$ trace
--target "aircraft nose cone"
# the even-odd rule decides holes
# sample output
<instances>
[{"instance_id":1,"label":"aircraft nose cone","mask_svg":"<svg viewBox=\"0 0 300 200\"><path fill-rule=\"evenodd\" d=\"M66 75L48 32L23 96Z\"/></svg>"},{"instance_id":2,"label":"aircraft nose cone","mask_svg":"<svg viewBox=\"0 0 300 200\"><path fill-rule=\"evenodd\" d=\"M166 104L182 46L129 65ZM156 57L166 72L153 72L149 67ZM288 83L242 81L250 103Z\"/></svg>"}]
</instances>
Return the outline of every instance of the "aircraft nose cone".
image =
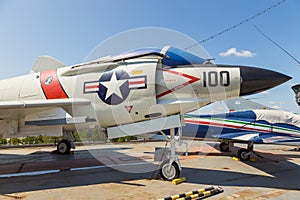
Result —
<instances>
[{"instance_id":1,"label":"aircraft nose cone","mask_svg":"<svg viewBox=\"0 0 300 200\"><path fill-rule=\"evenodd\" d=\"M240 69L241 79L240 96L248 95L253 94L267 90L283 83L291 79L292 78L288 76L281 73L265 69L258 68L252 67L241 66Z\"/></svg>"}]
</instances>

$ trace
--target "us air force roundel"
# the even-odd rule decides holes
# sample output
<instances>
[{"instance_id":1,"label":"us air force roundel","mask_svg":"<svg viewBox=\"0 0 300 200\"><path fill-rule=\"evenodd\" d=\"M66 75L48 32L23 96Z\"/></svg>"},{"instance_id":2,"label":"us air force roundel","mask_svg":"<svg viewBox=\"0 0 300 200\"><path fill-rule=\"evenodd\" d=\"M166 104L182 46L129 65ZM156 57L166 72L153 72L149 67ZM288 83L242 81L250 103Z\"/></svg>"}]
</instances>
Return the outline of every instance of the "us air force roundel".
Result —
<instances>
[{"instance_id":1,"label":"us air force roundel","mask_svg":"<svg viewBox=\"0 0 300 200\"><path fill-rule=\"evenodd\" d=\"M130 77L126 71L122 70L114 70L103 73L98 81L84 82L84 93L97 93L100 99L105 103L111 105L116 105L120 104L128 97L130 90L135 89L143 89L147 88L147 76L138 76Z\"/></svg>"}]
</instances>

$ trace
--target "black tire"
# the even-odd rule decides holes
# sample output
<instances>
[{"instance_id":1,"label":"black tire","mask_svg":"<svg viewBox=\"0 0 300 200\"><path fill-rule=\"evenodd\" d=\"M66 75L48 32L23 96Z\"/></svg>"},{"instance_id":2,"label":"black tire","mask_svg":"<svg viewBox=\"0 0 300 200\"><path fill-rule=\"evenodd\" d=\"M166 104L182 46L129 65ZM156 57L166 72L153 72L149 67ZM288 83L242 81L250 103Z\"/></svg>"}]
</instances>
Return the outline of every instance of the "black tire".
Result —
<instances>
[{"instance_id":1,"label":"black tire","mask_svg":"<svg viewBox=\"0 0 300 200\"><path fill-rule=\"evenodd\" d=\"M222 153L223 152L229 152L229 143L227 142L221 142L219 146L219 147Z\"/></svg>"},{"instance_id":2,"label":"black tire","mask_svg":"<svg viewBox=\"0 0 300 200\"><path fill-rule=\"evenodd\" d=\"M239 160L246 161L244 160L249 160L250 158L250 154L247 154L251 151L243 148L242 148L240 149L239 149L237 153L237 157L241 159Z\"/></svg>"},{"instance_id":3,"label":"black tire","mask_svg":"<svg viewBox=\"0 0 300 200\"><path fill-rule=\"evenodd\" d=\"M57 146L57 152L60 154L70 154L71 146L69 141L64 139L65 140L60 141Z\"/></svg>"},{"instance_id":4,"label":"black tire","mask_svg":"<svg viewBox=\"0 0 300 200\"><path fill-rule=\"evenodd\" d=\"M177 162L174 161L171 165L171 167L168 171L169 163L169 161L164 161L162 165L161 164L160 174L163 179L168 181L172 181L174 179L178 178L180 174L179 166L178 166Z\"/></svg>"}]
</instances>

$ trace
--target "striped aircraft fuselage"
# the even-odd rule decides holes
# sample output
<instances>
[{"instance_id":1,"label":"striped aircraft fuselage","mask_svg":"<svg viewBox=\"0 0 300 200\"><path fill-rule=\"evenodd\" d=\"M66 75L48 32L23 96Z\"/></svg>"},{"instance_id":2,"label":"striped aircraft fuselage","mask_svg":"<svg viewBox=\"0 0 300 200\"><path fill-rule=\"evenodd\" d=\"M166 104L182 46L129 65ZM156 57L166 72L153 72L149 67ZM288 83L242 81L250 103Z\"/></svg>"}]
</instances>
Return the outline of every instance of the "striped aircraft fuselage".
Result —
<instances>
[{"instance_id":1,"label":"striped aircraft fuselage","mask_svg":"<svg viewBox=\"0 0 300 200\"><path fill-rule=\"evenodd\" d=\"M282 111L270 110L253 110L249 111L237 112L223 114L207 115L185 115L185 125L183 128L183 136L199 138L214 138L222 140L229 140L259 143L290 144L288 145L300 145L300 116L294 114Z\"/></svg>"}]
</instances>

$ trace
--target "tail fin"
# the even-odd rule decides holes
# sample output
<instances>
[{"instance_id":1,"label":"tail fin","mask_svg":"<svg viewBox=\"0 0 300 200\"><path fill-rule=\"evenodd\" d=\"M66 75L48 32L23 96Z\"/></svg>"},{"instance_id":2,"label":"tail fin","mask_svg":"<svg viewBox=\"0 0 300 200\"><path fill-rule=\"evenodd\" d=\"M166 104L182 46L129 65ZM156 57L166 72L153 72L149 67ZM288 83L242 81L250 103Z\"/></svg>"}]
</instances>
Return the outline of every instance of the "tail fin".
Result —
<instances>
[{"instance_id":1,"label":"tail fin","mask_svg":"<svg viewBox=\"0 0 300 200\"><path fill-rule=\"evenodd\" d=\"M241 98L235 98L233 99L229 99L225 101L224 102L228 108L229 110L229 112L242 111L249 110L260 109L264 109L273 110L273 109L266 106L252 101L247 99Z\"/></svg>"},{"instance_id":2,"label":"tail fin","mask_svg":"<svg viewBox=\"0 0 300 200\"><path fill-rule=\"evenodd\" d=\"M55 69L62 67L65 67L66 65L60 61L52 57L48 56L38 56L31 70L31 72L39 72L48 70Z\"/></svg>"},{"instance_id":3,"label":"tail fin","mask_svg":"<svg viewBox=\"0 0 300 200\"><path fill-rule=\"evenodd\" d=\"M295 85L291 87L295 93L296 97L295 95L296 101L296 102L300 107L300 84L296 85Z\"/></svg>"}]
</instances>

